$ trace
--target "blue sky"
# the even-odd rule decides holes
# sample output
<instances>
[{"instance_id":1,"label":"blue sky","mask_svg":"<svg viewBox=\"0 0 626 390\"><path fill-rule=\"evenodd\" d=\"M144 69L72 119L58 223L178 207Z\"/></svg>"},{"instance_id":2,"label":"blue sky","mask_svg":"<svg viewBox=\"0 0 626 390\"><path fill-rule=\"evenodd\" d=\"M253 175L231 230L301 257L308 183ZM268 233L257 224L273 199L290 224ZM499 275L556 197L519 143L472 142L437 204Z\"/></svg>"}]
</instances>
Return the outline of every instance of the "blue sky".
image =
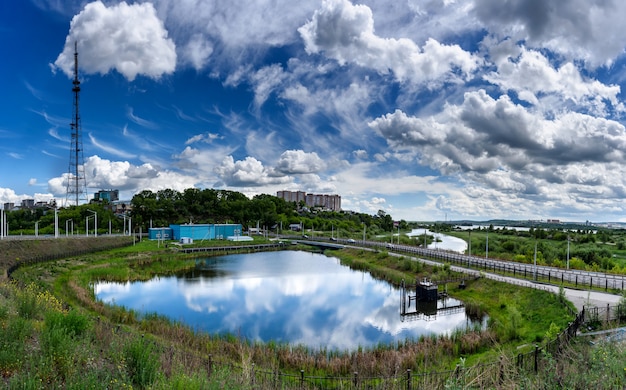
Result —
<instances>
[{"instance_id":1,"label":"blue sky","mask_svg":"<svg viewBox=\"0 0 626 390\"><path fill-rule=\"evenodd\" d=\"M0 87L0 202L18 202L24 198L64 203L69 166L74 42L78 42L82 132L88 194L101 189L119 189L124 200L145 189L217 188L239 191L249 196L289 189L342 195L342 208L373 214L383 209L395 219L420 220L467 219L560 219L566 221L626 221L626 137L622 88L625 83L626 3L600 0L504 0L406 0L393 2L333 0L297 2L288 0L230 1L155 0L142 2L32 0L0 2Z\"/></svg>"}]
</instances>

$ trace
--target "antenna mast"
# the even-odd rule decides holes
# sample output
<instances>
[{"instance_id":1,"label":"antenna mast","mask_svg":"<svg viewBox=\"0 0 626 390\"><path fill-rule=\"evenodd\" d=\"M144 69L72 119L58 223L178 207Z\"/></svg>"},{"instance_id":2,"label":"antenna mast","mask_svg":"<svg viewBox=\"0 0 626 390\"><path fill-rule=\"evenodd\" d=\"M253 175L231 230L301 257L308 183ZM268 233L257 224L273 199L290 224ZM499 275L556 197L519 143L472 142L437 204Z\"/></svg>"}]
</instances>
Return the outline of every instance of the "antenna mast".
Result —
<instances>
[{"instance_id":1,"label":"antenna mast","mask_svg":"<svg viewBox=\"0 0 626 390\"><path fill-rule=\"evenodd\" d=\"M69 166L67 180L66 205L73 200L75 205L79 205L81 200L87 201L86 184L82 138L81 133L81 124L79 110L79 102L80 82L78 78L78 61L77 42L75 42L74 65L74 76L72 91L74 96L73 101L73 111L71 127L71 141Z\"/></svg>"}]
</instances>

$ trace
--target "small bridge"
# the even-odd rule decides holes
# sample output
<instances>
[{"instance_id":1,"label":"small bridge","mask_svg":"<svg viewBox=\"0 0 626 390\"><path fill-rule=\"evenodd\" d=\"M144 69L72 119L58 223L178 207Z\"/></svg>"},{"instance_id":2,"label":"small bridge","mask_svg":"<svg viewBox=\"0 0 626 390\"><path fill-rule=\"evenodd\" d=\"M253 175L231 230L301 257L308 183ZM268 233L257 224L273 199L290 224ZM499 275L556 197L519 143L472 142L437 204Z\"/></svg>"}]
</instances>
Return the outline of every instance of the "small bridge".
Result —
<instances>
[{"instance_id":1,"label":"small bridge","mask_svg":"<svg viewBox=\"0 0 626 390\"><path fill-rule=\"evenodd\" d=\"M314 241L305 239L301 239L293 240L292 238L292 243L297 244L301 244L313 246L320 248L323 250L326 249L343 249L346 247L345 245L336 243L320 241Z\"/></svg>"}]
</instances>

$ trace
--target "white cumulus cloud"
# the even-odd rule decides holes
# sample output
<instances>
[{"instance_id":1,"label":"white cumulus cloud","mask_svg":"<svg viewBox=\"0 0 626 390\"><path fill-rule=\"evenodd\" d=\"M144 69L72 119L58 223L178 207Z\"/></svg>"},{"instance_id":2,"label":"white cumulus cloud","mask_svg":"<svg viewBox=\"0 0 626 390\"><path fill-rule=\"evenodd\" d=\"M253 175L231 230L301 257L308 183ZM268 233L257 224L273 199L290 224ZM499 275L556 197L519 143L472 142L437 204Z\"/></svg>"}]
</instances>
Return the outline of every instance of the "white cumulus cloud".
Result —
<instances>
[{"instance_id":1,"label":"white cumulus cloud","mask_svg":"<svg viewBox=\"0 0 626 390\"><path fill-rule=\"evenodd\" d=\"M124 2L108 7L99 0L86 5L83 10L72 19L63 51L53 64L70 77L74 73L74 46L76 41L78 47L80 68L86 72L105 74L114 69L131 81L138 75L144 75L151 78L158 78L175 70L177 56L174 43L170 37L151 2L130 5Z\"/></svg>"},{"instance_id":2,"label":"white cumulus cloud","mask_svg":"<svg viewBox=\"0 0 626 390\"><path fill-rule=\"evenodd\" d=\"M302 174L318 172L322 170L325 166L324 161L315 152L307 153L302 150L288 150L281 155L276 165L276 170L286 174Z\"/></svg>"},{"instance_id":3,"label":"white cumulus cloud","mask_svg":"<svg viewBox=\"0 0 626 390\"><path fill-rule=\"evenodd\" d=\"M261 186L271 184L276 184L287 183L292 180L286 176L277 177L271 170L264 167L262 162L253 157L248 156L243 160L235 161L232 156L228 156L223 159L221 164L214 169L221 180L228 186Z\"/></svg>"},{"instance_id":4,"label":"white cumulus cloud","mask_svg":"<svg viewBox=\"0 0 626 390\"><path fill-rule=\"evenodd\" d=\"M466 79L477 67L480 60L457 45L445 45L432 38L428 39L422 48L407 38L383 38L375 34L373 14L367 5L354 5L347 0L324 0L321 8L315 12L312 19L298 30L304 42L307 53L311 54L324 53L327 57L335 59L341 64L352 63L373 69L382 74L392 72L398 80L420 82L447 77L454 78L454 72L458 70Z\"/></svg>"}]
</instances>

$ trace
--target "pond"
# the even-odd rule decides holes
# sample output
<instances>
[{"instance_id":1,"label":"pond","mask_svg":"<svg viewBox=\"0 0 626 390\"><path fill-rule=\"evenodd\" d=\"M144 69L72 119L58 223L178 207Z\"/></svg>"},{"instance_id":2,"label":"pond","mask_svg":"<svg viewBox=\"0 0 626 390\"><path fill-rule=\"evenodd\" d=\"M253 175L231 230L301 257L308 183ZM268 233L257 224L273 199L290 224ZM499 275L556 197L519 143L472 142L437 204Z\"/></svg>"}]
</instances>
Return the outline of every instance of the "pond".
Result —
<instances>
[{"instance_id":1,"label":"pond","mask_svg":"<svg viewBox=\"0 0 626 390\"><path fill-rule=\"evenodd\" d=\"M374 279L367 273L352 270L340 264L338 259L318 254L296 251L280 251L216 257L198 260L194 270L176 276L158 277L148 281L121 283L99 282L94 285L95 298L106 303L120 305L142 313L156 313L186 324L195 329L215 334L229 334L255 341L300 344L313 349L348 350L398 342L408 339L418 339L421 335L448 334L456 329L474 326L463 310L447 313L444 308L448 306L458 306L462 303L451 298L440 300L423 315L413 317L412 322L400 316L400 290L385 282Z\"/></svg>"},{"instance_id":2,"label":"pond","mask_svg":"<svg viewBox=\"0 0 626 390\"><path fill-rule=\"evenodd\" d=\"M433 232L428 229L414 229L406 235L410 237L422 236L425 234L434 236L435 241L428 245L427 248L432 249L438 249L452 251L461 253L465 253L468 248L467 242L460 238L443 234L438 232Z\"/></svg>"}]
</instances>

